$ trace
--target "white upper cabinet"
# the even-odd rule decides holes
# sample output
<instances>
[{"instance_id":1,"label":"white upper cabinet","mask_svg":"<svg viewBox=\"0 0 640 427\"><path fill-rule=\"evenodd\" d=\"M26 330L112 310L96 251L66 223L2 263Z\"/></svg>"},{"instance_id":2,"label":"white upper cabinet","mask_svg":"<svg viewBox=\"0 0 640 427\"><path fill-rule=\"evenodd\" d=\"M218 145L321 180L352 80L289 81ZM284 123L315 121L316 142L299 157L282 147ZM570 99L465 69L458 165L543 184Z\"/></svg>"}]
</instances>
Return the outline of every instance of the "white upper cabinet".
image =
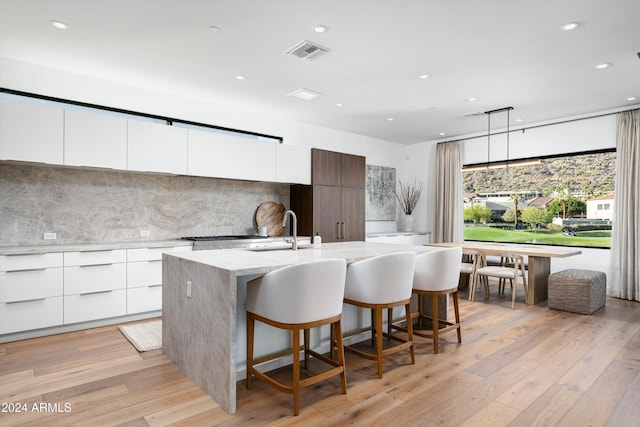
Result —
<instances>
[{"instance_id":1,"label":"white upper cabinet","mask_svg":"<svg viewBox=\"0 0 640 427\"><path fill-rule=\"evenodd\" d=\"M88 111L70 109L66 109L64 123L65 127L64 148L64 165L99 167L127 170L127 119L103 113L96 113Z\"/></svg>"},{"instance_id":2,"label":"white upper cabinet","mask_svg":"<svg viewBox=\"0 0 640 427\"><path fill-rule=\"evenodd\" d=\"M13 160L59 164L63 164L63 121L64 109L53 105L48 105L5 98L0 98L0 160Z\"/></svg>"},{"instance_id":3,"label":"white upper cabinet","mask_svg":"<svg viewBox=\"0 0 640 427\"><path fill-rule=\"evenodd\" d=\"M276 148L277 144L225 133L201 131L189 129L188 134L188 175L260 181L275 181Z\"/></svg>"},{"instance_id":4,"label":"white upper cabinet","mask_svg":"<svg viewBox=\"0 0 640 427\"><path fill-rule=\"evenodd\" d=\"M187 129L149 122L129 120L128 137L128 170L146 171L187 174Z\"/></svg>"},{"instance_id":5,"label":"white upper cabinet","mask_svg":"<svg viewBox=\"0 0 640 427\"><path fill-rule=\"evenodd\" d=\"M284 144L277 144L276 149L276 182L303 184L311 185L311 151L309 148Z\"/></svg>"}]
</instances>

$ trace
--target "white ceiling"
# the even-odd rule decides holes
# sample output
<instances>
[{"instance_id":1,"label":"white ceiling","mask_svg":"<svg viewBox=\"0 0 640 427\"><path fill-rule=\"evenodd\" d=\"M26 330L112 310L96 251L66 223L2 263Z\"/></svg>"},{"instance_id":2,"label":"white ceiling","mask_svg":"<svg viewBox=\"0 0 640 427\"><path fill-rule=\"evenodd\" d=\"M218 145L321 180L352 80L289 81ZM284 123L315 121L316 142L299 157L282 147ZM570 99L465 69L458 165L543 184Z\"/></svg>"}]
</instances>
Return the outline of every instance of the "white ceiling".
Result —
<instances>
[{"instance_id":1,"label":"white ceiling","mask_svg":"<svg viewBox=\"0 0 640 427\"><path fill-rule=\"evenodd\" d=\"M474 0L322 0L90 0L0 0L0 56L215 103L270 114L406 144L487 131L487 116L462 117L469 114L511 106L511 127L620 108L640 103L626 98L640 95L640 0L508 0L496 1ZM314 61L302 60L284 53L302 39L317 43L331 50ZM303 87L324 95L306 102L285 96ZM492 129L506 127L506 114L492 115ZM581 24L575 31L561 31L560 25L577 20ZM51 20L64 21L69 29L59 31L49 24ZM330 28L326 33L315 33L312 27L321 24ZM595 64L612 63L608 69L596 70ZM246 75L246 80L236 80L235 75ZM417 78L428 73L429 79Z\"/></svg>"}]
</instances>

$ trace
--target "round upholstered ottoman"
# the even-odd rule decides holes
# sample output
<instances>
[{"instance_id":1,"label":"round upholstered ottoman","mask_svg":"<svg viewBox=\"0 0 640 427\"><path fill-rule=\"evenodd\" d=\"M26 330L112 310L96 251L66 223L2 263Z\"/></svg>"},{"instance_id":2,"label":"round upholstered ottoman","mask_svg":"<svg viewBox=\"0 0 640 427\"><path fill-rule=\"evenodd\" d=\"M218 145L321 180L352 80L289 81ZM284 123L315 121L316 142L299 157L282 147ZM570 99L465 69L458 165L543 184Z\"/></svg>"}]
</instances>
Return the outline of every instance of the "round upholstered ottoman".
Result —
<instances>
[{"instance_id":1,"label":"round upholstered ottoman","mask_svg":"<svg viewBox=\"0 0 640 427\"><path fill-rule=\"evenodd\" d=\"M548 282L548 307L553 309L582 314L591 314L605 305L606 295L606 275L604 272L578 269L567 269L550 275Z\"/></svg>"}]
</instances>

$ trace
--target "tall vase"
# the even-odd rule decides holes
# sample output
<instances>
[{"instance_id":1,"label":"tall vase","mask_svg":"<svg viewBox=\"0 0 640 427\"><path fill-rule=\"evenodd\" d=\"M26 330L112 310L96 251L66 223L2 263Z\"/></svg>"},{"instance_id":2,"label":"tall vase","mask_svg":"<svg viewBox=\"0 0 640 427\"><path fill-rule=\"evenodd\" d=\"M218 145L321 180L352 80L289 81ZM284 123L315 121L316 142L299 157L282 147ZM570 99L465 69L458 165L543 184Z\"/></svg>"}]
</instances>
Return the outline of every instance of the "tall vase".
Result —
<instances>
[{"instance_id":1,"label":"tall vase","mask_svg":"<svg viewBox=\"0 0 640 427\"><path fill-rule=\"evenodd\" d=\"M413 220L414 218L410 214L408 215L403 215L398 221L397 225L398 231L406 232L413 231Z\"/></svg>"}]
</instances>

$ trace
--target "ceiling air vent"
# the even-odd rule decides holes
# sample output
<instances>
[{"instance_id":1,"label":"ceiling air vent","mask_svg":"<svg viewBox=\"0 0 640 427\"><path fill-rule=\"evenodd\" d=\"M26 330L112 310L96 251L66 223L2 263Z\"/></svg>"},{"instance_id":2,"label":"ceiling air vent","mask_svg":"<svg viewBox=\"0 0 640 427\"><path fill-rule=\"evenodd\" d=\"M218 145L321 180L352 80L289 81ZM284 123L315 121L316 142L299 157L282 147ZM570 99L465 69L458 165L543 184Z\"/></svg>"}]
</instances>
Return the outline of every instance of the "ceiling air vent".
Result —
<instances>
[{"instance_id":1,"label":"ceiling air vent","mask_svg":"<svg viewBox=\"0 0 640 427\"><path fill-rule=\"evenodd\" d=\"M306 101L313 99L319 96L324 95L322 93L308 89L302 88L288 94L287 95L287 96L297 98Z\"/></svg>"},{"instance_id":2,"label":"ceiling air vent","mask_svg":"<svg viewBox=\"0 0 640 427\"><path fill-rule=\"evenodd\" d=\"M313 60L320 56L329 51L330 50L326 48L305 40L303 40L292 47L286 51L286 53L297 57L303 59L309 60Z\"/></svg>"}]
</instances>

